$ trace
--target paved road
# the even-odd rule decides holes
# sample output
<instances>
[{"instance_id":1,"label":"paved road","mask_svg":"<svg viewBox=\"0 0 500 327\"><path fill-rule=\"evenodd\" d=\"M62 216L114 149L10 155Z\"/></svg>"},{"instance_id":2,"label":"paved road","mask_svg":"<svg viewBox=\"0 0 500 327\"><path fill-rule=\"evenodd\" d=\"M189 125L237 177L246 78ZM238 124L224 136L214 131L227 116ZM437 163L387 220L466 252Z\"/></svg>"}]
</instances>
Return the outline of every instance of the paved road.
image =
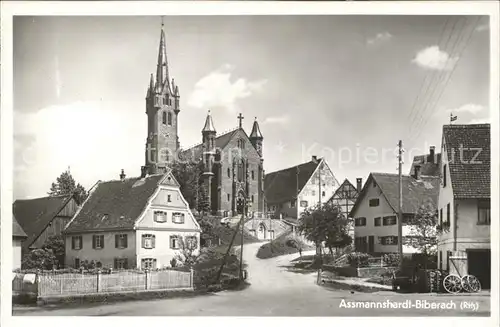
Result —
<instances>
[{"instance_id":1,"label":"paved road","mask_svg":"<svg viewBox=\"0 0 500 327\"><path fill-rule=\"evenodd\" d=\"M289 255L271 259L261 260L254 256L261 243L245 246L244 257L248 265L250 287L242 291L226 291L211 295L194 297L115 303L101 305L51 309L15 309L13 315L61 315L110 316L114 315L125 316L387 316L450 316L488 316L490 311L490 296L462 296L415 294L406 295L389 292L365 293L328 289L315 284L315 274L305 274L289 272L283 266L298 255ZM410 309L372 308L348 308L349 302L354 301L366 303L403 303L409 299L411 305L418 305L418 300L430 303L454 305L455 309L420 309L415 307ZM461 302L477 305L477 310L470 308L460 308Z\"/></svg>"}]
</instances>

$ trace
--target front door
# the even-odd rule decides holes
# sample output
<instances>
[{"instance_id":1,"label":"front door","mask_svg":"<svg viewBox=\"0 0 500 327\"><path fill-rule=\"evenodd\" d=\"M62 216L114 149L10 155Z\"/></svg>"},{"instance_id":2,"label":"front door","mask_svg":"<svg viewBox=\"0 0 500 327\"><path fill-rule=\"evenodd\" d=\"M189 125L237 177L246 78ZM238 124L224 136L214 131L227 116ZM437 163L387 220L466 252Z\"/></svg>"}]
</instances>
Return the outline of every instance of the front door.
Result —
<instances>
[{"instance_id":1,"label":"front door","mask_svg":"<svg viewBox=\"0 0 500 327\"><path fill-rule=\"evenodd\" d=\"M478 278L480 282L483 289L490 289L491 277L491 250L487 249L467 249L468 270L468 274L473 275Z\"/></svg>"},{"instance_id":2,"label":"front door","mask_svg":"<svg viewBox=\"0 0 500 327\"><path fill-rule=\"evenodd\" d=\"M373 253L374 251L374 236L369 236L368 249L368 253Z\"/></svg>"},{"instance_id":3,"label":"front door","mask_svg":"<svg viewBox=\"0 0 500 327\"><path fill-rule=\"evenodd\" d=\"M260 240L265 240L266 238L266 230L264 225L262 224L259 226L257 238Z\"/></svg>"}]
</instances>

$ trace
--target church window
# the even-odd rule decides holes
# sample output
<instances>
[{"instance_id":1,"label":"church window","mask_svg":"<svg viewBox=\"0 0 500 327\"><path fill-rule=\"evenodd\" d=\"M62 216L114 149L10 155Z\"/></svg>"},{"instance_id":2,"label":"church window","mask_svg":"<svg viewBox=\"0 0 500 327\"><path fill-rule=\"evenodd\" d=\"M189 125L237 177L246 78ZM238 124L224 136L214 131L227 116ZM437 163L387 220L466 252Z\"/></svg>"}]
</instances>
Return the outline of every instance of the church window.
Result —
<instances>
[{"instance_id":1,"label":"church window","mask_svg":"<svg viewBox=\"0 0 500 327\"><path fill-rule=\"evenodd\" d=\"M167 123L167 113L165 112L163 112L162 117L162 123L165 124Z\"/></svg>"},{"instance_id":2,"label":"church window","mask_svg":"<svg viewBox=\"0 0 500 327\"><path fill-rule=\"evenodd\" d=\"M238 148L243 149L244 149L244 144L245 146L244 140L240 139L238 141Z\"/></svg>"},{"instance_id":3,"label":"church window","mask_svg":"<svg viewBox=\"0 0 500 327\"><path fill-rule=\"evenodd\" d=\"M230 177L230 168L227 168L227 176Z\"/></svg>"},{"instance_id":4,"label":"church window","mask_svg":"<svg viewBox=\"0 0 500 327\"><path fill-rule=\"evenodd\" d=\"M227 196L227 200L230 201L230 195L228 192Z\"/></svg>"},{"instance_id":5,"label":"church window","mask_svg":"<svg viewBox=\"0 0 500 327\"><path fill-rule=\"evenodd\" d=\"M251 201L253 204L254 200L254 195L251 195Z\"/></svg>"},{"instance_id":6,"label":"church window","mask_svg":"<svg viewBox=\"0 0 500 327\"><path fill-rule=\"evenodd\" d=\"M172 125L172 116L171 112L168 112L168 125Z\"/></svg>"},{"instance_id":7,"label":"church window","mask_svg":"<svg viewBox=\"0 0 500 327\"><path fill-rule=\"evenodd\" d=\"M254 172L252 169L251 174L252 180L254 180L255 179Z\"/></svg>"}]
</instances>

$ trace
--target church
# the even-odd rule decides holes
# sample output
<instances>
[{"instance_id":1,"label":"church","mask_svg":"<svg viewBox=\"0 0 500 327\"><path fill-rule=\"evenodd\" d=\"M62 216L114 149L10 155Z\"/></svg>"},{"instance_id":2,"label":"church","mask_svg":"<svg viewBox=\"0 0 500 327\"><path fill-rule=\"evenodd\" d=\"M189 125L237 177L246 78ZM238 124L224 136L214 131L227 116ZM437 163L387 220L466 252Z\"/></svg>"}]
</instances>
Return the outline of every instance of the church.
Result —
<instances>
[{"instance_id":1,"label":"church","mask_svg":"<svg viewBox=\"0 0 500 327\"><path fill-rule=\"evenodd\" d=\"M181 149L178 134L178 122L180 110L180 96L179 89L174 80L170 79L168 67L165 34L162 23L156 75L151 74L146 96L147 133L145 157L145 164L142 168L142 175L164 173L169 164L175 160L179 160L203 163L203 180L209 201L212 214L226 217L244 213L251 216L264 212L264 195L263 142L263 138L256 117L249 136L242 127L243 115L239 114L237 127L223 134L218 134L210 112L207 114L204 125L200 121L201 133L201 143L189 149Z\"/></svg>"}]
</instances>

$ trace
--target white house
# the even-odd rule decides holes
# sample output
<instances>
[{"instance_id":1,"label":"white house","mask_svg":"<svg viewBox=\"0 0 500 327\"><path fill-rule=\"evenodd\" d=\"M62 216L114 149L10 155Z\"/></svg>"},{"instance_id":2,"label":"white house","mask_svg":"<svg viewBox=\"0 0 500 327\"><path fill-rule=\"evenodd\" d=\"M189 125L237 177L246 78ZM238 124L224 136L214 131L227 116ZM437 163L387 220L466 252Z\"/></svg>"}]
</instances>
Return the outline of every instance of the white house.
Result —
<instances>
[{"instance_id":1,"label":"white house","mask_svg":"<svg viewBox=\"0 0 500 327\"><path fill-rule=\"evenodd\" d=\"M15 216L13 215L12 219L13 225L12 230L13 236L12 240L13 262L13 270L21 268L22 256L22 244L27 238L27 236L17 221Z\"/></svg>"},{"instance_id":2,"label":"white house","mask_svg":"<svg viewBox=\"0 0 500 327\"><path fill-rule=\"evenodd\" d=\"M64 231L66 243L66 262L68 266L79 267L83 260L98 262L99 266L118 269L132 268L151 269L170 266L172 258L179 254L183 243L196 247L195 253L199 251L200 237L200 228L181 193L177 182L169 170L165 173L135 178L125 178L123 171L120 180L100 182L94 187L89 196L66 227Z\"/></svg>"},{"instance_id":3,"label":"white house","mask_svg":"<svg viewBox=\"0 0 500 327\"><path fill-rule=\"evenodd\" d=\"M491 171L490 152L490 124L476 124L472 125L444 125L441 149L442 156L441 171L441 186L439 196L439 226L442 231L438 243L438 265L445 270L453 269L459 263L452 257L461 257L466 258L466 264L462 265L463 273L473 274L480 279L483 288L489 288L491 277L491 259L490 226L491 221L490 186Z\"/></svg>"},{"instance_id":4,"label":"white house","mask_svg":"<svg viewBox=\"0 0 500 327\"><path fill-rule=\"evenodd\" d=\"M399 204L399 174L371 173L360 193L352 209L351 214L355 221L355 245L356 251L369 253L375 255L398 252L398 236L397 219ZM403 237L410 237L409 229L405 225L409 218L416 213L420 206L430 204L436 208L439 185L439 179L435 177L421 176L417 173L413 176L403 175ZM403 245L403 253L412 253L417 252L415 248Z\"/></svg>"}]
</instances>

